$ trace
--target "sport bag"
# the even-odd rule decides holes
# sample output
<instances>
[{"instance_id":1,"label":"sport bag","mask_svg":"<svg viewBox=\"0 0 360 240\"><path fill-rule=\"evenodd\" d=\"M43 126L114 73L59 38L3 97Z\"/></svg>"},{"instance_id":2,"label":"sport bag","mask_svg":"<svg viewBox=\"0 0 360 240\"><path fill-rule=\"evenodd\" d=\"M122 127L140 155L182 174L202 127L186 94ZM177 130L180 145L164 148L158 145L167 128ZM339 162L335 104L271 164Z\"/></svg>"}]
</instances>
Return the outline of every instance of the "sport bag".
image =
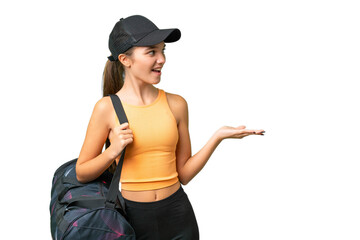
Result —
<instances>
[{"instance_id":1,"label":"sport bag","mask_svg":"<svg viewBox=\"0 0 360 240\"><path fill-rule=\"evenodd\" d=\"M111 173L107 170L96 180L83 184L77 181L75 168L77 159L72 160L62 165L55 171L52 183L50 208L51 222L51 232L53 240L123 240L135 240L135 231L126 219L125 202L119 190L119 184L124 157L126 148L124 148L114 174ZM128 121L119 97L115 95L110 95L114 107L119 120L123 123Z\"/></svg>"}]
</instances>

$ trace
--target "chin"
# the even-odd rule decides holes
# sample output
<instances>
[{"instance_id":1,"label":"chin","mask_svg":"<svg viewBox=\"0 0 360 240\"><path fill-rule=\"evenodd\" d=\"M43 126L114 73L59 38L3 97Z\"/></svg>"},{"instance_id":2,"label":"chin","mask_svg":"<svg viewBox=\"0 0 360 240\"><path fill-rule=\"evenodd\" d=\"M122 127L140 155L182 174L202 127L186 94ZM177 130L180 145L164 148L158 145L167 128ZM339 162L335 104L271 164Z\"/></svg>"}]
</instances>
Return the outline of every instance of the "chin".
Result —
<instances>
[{"instance_id":1,"label":"chin","mask_svg":"<svg viewBox=\"0 0 360 240\"><path fill-rule=\"evenodd\" d=\"M161 79L157 79L157 80L152 81L152 84L156 84L155 85L159 83L160 83Z\"/></svg>"}]
</instances>

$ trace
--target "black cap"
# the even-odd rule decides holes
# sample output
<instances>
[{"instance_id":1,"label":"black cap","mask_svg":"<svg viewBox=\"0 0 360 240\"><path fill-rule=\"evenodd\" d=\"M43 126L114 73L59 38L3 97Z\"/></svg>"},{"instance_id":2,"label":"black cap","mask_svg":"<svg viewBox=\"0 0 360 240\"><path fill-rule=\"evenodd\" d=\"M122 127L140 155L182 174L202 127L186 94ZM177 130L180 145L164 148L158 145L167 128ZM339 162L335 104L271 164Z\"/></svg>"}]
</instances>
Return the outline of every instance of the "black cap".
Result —
<instances>
[{"instance_id":1,"label":"black cap","mask_svg":"<svg viewBox=\"0 0 360 240\"><path fill-rule=\"evenodd\" d=\"M115 25L109 37L109 48L112 55L107 58L112 61L117 61L119 54L123 53L132 47L137 46L150 46L155 45L163 41L168 43L176 41L180 39L181 35L180 30L176 28L168 29L160 29L152 22L148 19L143 16L139 15L136 15L125 18L121 18Z\"/></svg>"}]
</instances>

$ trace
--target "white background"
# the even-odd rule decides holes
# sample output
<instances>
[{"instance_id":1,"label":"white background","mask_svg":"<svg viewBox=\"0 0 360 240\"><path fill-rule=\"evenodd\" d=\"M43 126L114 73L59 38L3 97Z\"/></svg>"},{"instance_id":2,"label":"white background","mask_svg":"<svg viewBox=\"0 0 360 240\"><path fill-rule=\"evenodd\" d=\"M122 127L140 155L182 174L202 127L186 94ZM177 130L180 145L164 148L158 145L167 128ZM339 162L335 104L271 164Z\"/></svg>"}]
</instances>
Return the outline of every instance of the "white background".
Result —
<instances>
[{"instance_id":1,"label":"white background","mask_svg":"<svg viewBox=\"0 0 360 240\"><path fill-rule=\"evenodd\" d=\"M358 1L339 0L265 1L97 1L23 1L2 2L0 6L1 42L0 47L1 73L1 134L1 239L51 239L49 209L51 182L54 171L63 163L78 156L94 104L101 98L101 77L109 51L107 45L109 32L119 18L135 14L145 15L161 28L178 27L182 32L182 38L178 43L167 44L167 61L159 88L183 96L189 104L190 131L193 155L200 150L216 130L224 125L234 126L245 125L249 128L266 130L266 136L252 136L241 140L228 138L221 143L203 170L185 189L194 207L200 230L201 239L242 239L246 240L271 239L281 240L360 239L359 111L360 47L360 9Z\"/></svg>"}]
</instances>

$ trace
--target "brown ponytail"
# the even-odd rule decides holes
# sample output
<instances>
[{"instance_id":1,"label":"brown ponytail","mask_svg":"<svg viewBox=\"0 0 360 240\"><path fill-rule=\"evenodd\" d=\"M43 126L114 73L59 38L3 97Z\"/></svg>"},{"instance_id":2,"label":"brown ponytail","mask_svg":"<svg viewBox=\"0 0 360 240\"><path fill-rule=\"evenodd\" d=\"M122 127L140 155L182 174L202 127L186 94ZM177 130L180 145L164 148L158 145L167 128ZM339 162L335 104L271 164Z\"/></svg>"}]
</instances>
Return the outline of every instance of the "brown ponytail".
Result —
<instances>
[{"instance_id":1,"label":"brown ponytail","mask_svg":"<svg viewBox=\"0 0 360 240\"><path fill-rule=\"evenodd\" d=\"M123 66L120 62L119 60L115 61L110 61L109 59L106 63L105 68L103 74L103 97L108 96L108 95L117 93L122 87L124 83L124 70ZM124 53L126 55L130 57L132 55L134 47L132 47Z\"/></svg>"},{"instance_id":2,"label":"brown ponytail","mask_svg":"<svg viewBox=\"0 0 360 240\"><path fill-rule=\"evenodd\" d=\"M115 94L121 89L124 84L124 70L123 65L119 62L121 61L112 61L108 60L105 65L104 71L103 74L103 97L113 94ZM114 161L112 165L109 167L109 171L113 173L115 171L116 167L116 162ZM133 51L133 47L126 52L124 54L130 57ZM107 139L105 144L105 148L108 148L110 146L110 142L108 138Z\"/></svg>"},{"instance_id":3,"label":"brown ponytail","mask_svg":"<svg viewBox=\"0 0 360 240\"><path fill-rule=\"evenodd\" d=\"M123 76L124 69L120 61L112 61L108 60L106 63L105 68L103 74L103 97L108 96L108 95L117 93L122 87L124 83Z\"/></svg>"}]
</instances>

